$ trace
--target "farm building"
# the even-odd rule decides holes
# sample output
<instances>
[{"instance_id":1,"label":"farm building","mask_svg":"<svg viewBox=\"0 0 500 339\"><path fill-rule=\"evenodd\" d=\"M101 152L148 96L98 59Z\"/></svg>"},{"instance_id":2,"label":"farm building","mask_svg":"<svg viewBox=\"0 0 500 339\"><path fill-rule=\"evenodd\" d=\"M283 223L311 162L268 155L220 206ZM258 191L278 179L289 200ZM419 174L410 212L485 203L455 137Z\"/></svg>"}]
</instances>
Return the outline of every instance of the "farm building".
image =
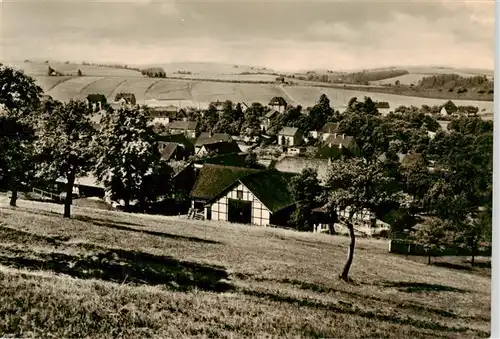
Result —
<instances>
[{"instance_id":1,"label":"farm building","mask_svg":"<svg viewBox=\"0 0 500 339\"><path fill-rule=\"evenodd\" d=\"M175 134L171 134L163 135L163 134L158 136L158 141L161 152L168 143L176 143L184 150L185 158L189 157L189 156L194 154L194 146L190 140L186 136L184 133L179 133Z\"/></svg>"},{"instance_id":2,"label":"farm building","mask_svg":"<svg viewBox=\"0 0 500 339\"><path fill-rule=\"evenodd\" d=\"M261 127L262 132L266 132L269 128L270 124L271 126L272 121L278 117L280 113L276 110L275 109L271 109L268 113L266 113L262 119L260 127Z\"/></svg>"},{"instance_id":3,"label":"farm building","mask_svg":"<svg viewBox=\"0 0 500 339\"><path fill-rule=\"evenodd\" d=\"M278 112L283 113L287 106L288 105L286 101L283 97L273 97L269 103L268 106L272 108L272 109L276 109Z\"/></svg>"},{"instance_id":4,"label":"farm building","mask_svg":"<svg viewBox=\"0 0 500 339\"><path fill-rule=\"evenodd\" d=\"M166 142L161 144L160 148L161 154L161 159L165 161L180 160L185 160L186 158L186 153L184 148L179 144L175 142Z\"/></svg>"},{"instance_id":5,"label":"farm building","mask_svg":"<svg viewBox=\"0 0 500 339\"><path fill-rule=\"evenodd\" d=\"M205 156L210 154L213 155L219 155L236 153L240 153L241 150L236 142L232 141L221 141L219 142L203 144L196 154L198 156Z\"/></svg>"},{"instance_id":6,"label":"farm building","mask_svg":"<svg viewBox=\"0 0 500 339\"><path fill-rule=\"evenodd\" d=\"M315 169L318 174L318 178L323 185L327 178L329 165L329 161L325 159L314 159L299 157L290 156L286 156L277 161L274 168L281 172L299 174L305 169L308 168Z\"/></svg>"},{"instance_id":7,"label":"farm building","mask_svg":"<svg viewBox=\"0 0 500 339\"><path fill-rule=\"evenodd\" d=\"M196 131L198 124L196 121L172 121L174 122L170 122L167 126L167 127L171 134L184 133L187 137L191 138L195 138L196 136Z\"/></svg>"},{"instance_id":8,"label":"farm building","mask_svg":"<svg viewBox=\"0 0 500 339\"><path fill-rule=\"evenodd\" d=\"M277 136L278 144L282 146L298 146L302 144L303 139L302 135L298 129L299 128L291 127L284 127L278 132Z\"/></svg>"},{"instance_id":9,"label":"farm building","mask_svg":"<svg viewBox=\"0 0 500 339\"><path fill-rule=\"evenodd\" d=\"M242 153L230 153L228 154L218 155L197 160L194 162L194 166L196 169L200 169L207 165L216 165L238 167L246 167L247 165L246 158L248 154Z\"/></svg>"},{"instance_id":10,"label":"farm building","mask_svg":"<svg viewBox=\"0 0 500 339\"><path fill-rule=\"evenodd\" d=\"M361 151L355 140L352 136L347 136L343 133L342 135L334 133L334 134L330 136L324 141L323 146L320 146L314 158L327 159L338 159L341 155L348 156L361 156Z\"/></svg>"},{"instance_id":11,"label":"farm building","mask_svg":"<svg viewBox=\"0 0 500 339\"><path fill-rule=\"evenodd\" d=\"M97 178L93 177L92 175L88 175L88 176L76 178L73 188L73 192L80 197L98 197L103 198L105 195L105 190L104 185L98 182ZM65 192L66 188L67 182L66 178L61 177L56 179L54 187L60 192Z\"/></svg>"},{"instance_id":12,"label":"farm building","mask_svg":"<svg viewBox=\"0 0 500 339\"><path fill-rule=\"evenodd\" d=\"M277 225L286 225L294 206L293 200L288 188L288 182L291 176L275 171L265 171L234 167L207 165L201 170L191 193L193 200L193 207L203 208L206 219L224 221L262 226Z\"/></svg>"},{"instance_id":13,"label":"farm building","mask_svg":"<svg viewBox=\"0 0 500 339\"><path fill-rule=\"evenodd\" d=\"M225 141L227 142L232 141L232 139L230 135L225 133L220 133L204 132L200 134L195 143L195 153L198 153L202 146L213 143L221 142Z\"/></svg>"},{"instance_id":14,"label":"farm building","mask_svg":"<svg viewBox=\"0 0 500 339\"><path fill-rule=\"evenodd\" d=\"M162 124L166 125L173 121L177 120L186 121L188 117L186 112L184 110L172 105L164 107L154 107L150 108L150 114L153 119L153 124Z\"/></svg>"}]
</instances>

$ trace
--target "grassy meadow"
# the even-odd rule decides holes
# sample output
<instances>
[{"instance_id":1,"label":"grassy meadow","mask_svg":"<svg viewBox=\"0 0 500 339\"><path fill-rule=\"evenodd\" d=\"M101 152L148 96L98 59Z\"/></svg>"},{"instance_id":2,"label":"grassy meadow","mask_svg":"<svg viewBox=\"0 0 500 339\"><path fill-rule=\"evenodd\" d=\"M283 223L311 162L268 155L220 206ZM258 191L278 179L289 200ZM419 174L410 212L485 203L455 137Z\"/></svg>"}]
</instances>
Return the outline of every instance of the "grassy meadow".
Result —
<instances>
[{"instance_id":1,"label":"grassy meadow","mask_svg":"<svg viewBox=\"0 0 500 339\"><path fill-rule=\"evenodd\" d=\"M318 234L306 234L283 230L187 220L177 217L138 215L73 206L73 219L62 219L62 205L20 200L17 208L8 207L7 197L0 198L0 336L32 337L133 338L141 337L156 338L238 338L242 337L275 338L321 337L341 338L485 338L489 336L490 312L490 279L487 269L478 268L473 270L450 268L443 265L427 265L421 261L388 253L388 241L359 239L351 272L352 282L346 284L337 278L345 260L348 238Z\"/></svg>"}]
</instances>

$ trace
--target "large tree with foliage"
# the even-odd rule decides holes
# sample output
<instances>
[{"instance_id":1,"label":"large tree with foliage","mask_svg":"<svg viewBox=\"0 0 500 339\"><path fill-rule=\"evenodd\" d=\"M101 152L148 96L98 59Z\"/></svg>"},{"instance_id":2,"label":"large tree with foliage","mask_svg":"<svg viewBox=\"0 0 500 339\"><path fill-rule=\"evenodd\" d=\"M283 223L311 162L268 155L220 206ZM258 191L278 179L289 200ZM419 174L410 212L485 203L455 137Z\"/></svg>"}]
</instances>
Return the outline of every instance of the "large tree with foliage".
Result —
<instances>
[{"instance_id":1,"label":"large tree with foliage","mask_svg":"<svg viewBox=\"0 0 500 339\"><path fill-rule=\"evenodd\" d=\"M3 179L12 192L10 204L16 206L17 192L20 181L29 182L33 175L34 166L31 158L32 154L34 137L34 124L36 121L36 113L40 105L40 98L43 92L41 88L36 84L34 79L24 74L24 72L0 64L0 113L1 117L0 126L0 172L2 172Z\"/></svg>"},{"instance_id":2,"label":"large tree with foliage","mask_svg":"<svg viewBox=\"0 0 500 339\"><path fill-rule=\"evenodd\" d=\"M458 231L458 235L455 241L459 247L467 249L471 255L471 265L474 266L475 262L475 258L481 245L483 242L491 244L492 240L492 212L491 208L487 208L484 210L479 212L475 218L470 218L460 224Z\"/></svg>"},{"instance_id":3,"label":"large tree with foliage","mask_svg":"<svg viewBox=\"0 0 500 339\"><path fill-rule=\"evenodd\" d=\"M16 206L18 191L22 182L29 183L34 176L34 172L35 168L33 164L33 143L35 139L34 131L29 125L20 123L19 120L0 115L0 175L1 179L6 185L11 192L10 206Z\"/></svg>"},{"instance_id":4,"label":"large tree with foliage","mask_svg":"<svg viewBox=\"0 0 500 339\"><path fill-rule=\"evenodd\" d=\"M450 221L444 220L437 218L432 218L427 220L416 230L412 231L412 236L416 243L423 247L427 254L428 260L428 264L431 264L431 257L438 255L440 251L444 251L452 245L455 235L455 229L453 225Z\"/></svg>"},{"instance_id":5,"label":"large tree with foliage","mask_svg":"<svg viewBox=\"0 0 500 339\"><path fill-rule=\"evenodd\" d=\"M339 210L346 210L349 212L348 217L344 219L339 219L348 227L351 242L349 247L348 258L340 277L342 280L348 280L348 275L354 256L355 245L354 220L354 216L366 209L377 213L388 210L388 206L395 208L409 205L411 201L408 196L404 194L393 178L388 175L384 167L379 162L369 163L363 160L354 158L356 159L341 160L332 162L327 180L325 197L327 210L328 209L331 215Z\"/></svg>"},{"instance_id":6,"label":"large tree with foliage","mask_svg":"<svg viewBox=\"0 0 500 339\"><path fill-rule=\"evenodd\" d=\"M67 103L56 102L46 102L42 110L39 127L38 138L36 142L37 156L39 156L41 167L40 172L43 177L52 180L63 177L67 184L65 196L64 217L70 218L73 188L76 178L84 175L91 169L93 156L90 148L95 135L95 131L90 119L92 113L86 102L78 101L71 101Z\"/></svg>"},{"instance_id":7,"label":"large tree with foliage","mask_svg":"<svg viewBox=\"0 0 500 339\"><path fill-rule=\"evenodd\" d=\"M307 168L302 171L300 175L293 177L290 183L290 189L294 200L296 204L296 208L292 216L292 222L296 225L299 230L311 231L313 227L312 220L312 210L317 203L317 199L321 196L322 192L317 171L311 168Z\"/></svg>"},{"instance_id":8,"label":"large tree with foliage","mask_svg":"<svg viewBox=\"0 0 500 339\"><path fill-rule=\"evenodd\" d=\"M114 199L123 199L126 211L130 209L131 200L137 200L141 208L145 208L148 204L154 202L160 197L168 194L170 188L171 168L161 160L157 138L149 123L151 119L146 108L122 108L118 110L109 110L102 120L102 127L94 146L96 157L95 175L104 185Z\"/></svg>"}]
</instances>

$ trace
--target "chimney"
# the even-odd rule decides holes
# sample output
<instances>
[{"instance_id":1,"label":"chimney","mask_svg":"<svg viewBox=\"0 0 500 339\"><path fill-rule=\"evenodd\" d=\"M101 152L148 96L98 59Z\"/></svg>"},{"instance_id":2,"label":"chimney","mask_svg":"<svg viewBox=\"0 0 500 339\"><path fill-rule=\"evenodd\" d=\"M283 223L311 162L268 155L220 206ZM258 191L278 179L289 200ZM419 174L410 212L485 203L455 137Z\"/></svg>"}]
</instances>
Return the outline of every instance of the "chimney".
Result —
<instances>
[{"instance_id":1,"label":"chimney","mask_svg":"<svg viewBox=\"0 0 500 339\"><path fill-rule=\"evenodd\" d=\"M342 134L342 139L345 139L345 134Z\"/></svg>"}]
</instances>

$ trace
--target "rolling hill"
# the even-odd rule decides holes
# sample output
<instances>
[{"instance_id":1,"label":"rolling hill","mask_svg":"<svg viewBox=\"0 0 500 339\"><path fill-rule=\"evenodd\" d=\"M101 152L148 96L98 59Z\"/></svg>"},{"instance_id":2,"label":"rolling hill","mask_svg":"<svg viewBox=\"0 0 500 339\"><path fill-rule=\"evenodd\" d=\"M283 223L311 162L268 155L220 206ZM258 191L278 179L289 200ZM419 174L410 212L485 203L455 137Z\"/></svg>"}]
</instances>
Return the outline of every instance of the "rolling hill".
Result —
<instances>
[{"instance_id":1,"label":"rolling hill","mask_svg":"<svg viewBox=\"0 0 500 339\"><path fill-rule=\"evenodd\" d=\"M434 265L425 265L425 258L417 259L388 253L388 242L383 240L358 239L352 271L352 283L344 283L336 277L344 263L349 238L343 237L191 220L90 209L74 206L72 219L62 219L60 205L19 200L19 208L9 208L7 199L0 196L0 333L6 337L165 338L228 338L283 337L378 338L488 338L490 322L490 279L488 269L467 270L467 263L448 265L444 259L435 260Z\"/></svg>"},{"instance_id":2,"label":"rolling hill","mask_svg":"<svg viewBox=\"0 0 500 339\"><path fill-rule=\"evenodd\" d=\"M85 73L83 77L70 76L50 77L46 75L48 64L31 62L27 63L10 63L22 69L29 75L34 77L47 94L58 100L65 101L82 98L92 93L100 93L106 95L109 101L113 101L118 92L133 92L136 96L138 103L142 104L151 99L187 102L205 107L210 101L225 100L248 103L259 102L266 105L273 96L283 96L287 102L308 107L314 105L322 93L328 95L334 107L342 109L352 97L362 98L367 95L376 101L387 101L393 109L401 105L442 105L447 99L422 98L417 96L396 95L371 88L356 87L355 89L343 88L339 86L335 88L323 86L319 83L304 82L291 86L274 84L275 75L256 74L240 75L239 72L262 72L262 69L240 66L197 63L171 64L167 70L171 72L191 70L199 74L168 74L177 77L190 79L175 79L145 78L135 70L59 63L50 63L51 67L62 72L76 72L79 68ZM493 101L458 100L452 99L458 105L471 105L479 107L480 112L493 112ZM401 77L416 77L416 74L408 74ZM255 81L266 82L268 83L255 83ZM236 80L240 82L228 82Z\"/></svg>"}]
</instances>

